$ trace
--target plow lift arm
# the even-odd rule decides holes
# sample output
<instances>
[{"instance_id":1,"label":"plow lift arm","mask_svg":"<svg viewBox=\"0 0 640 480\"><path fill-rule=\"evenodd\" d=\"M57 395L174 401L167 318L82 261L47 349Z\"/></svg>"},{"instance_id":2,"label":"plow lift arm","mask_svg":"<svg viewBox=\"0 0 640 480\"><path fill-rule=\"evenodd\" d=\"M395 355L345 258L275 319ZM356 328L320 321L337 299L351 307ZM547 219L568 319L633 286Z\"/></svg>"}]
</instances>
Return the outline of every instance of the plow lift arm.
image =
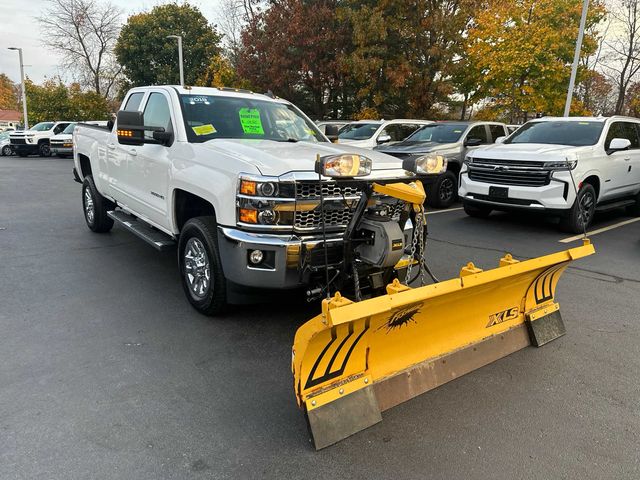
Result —
<instances>
[{"instance_id":1,"label":"plow lift arm","mask_svg":"<svg viewBox=\"0 0 640 480\"><path fill-rule=\"evenodd\" d=\"M322 312L297 329L292 352L292 366L297 403L304 412L316 450L324 448L382 420L381 412L530 345L540 346L563 335L565 329L555 297L555 289L560 277L571 261L593 254L595 250L586 237L583 246L520 262L508 254L501 258L497 268L484 271L469 263L460 270L459 277L415 288L402 284L397 278L386 286L386 293L360 301L349 300L338 293L322 301ZM418 223L425 219L421 200L424 196L421 186L399 183L373 184L372 190L408 202L416 214L415 231L421 230ZM424 257L424 237L420 236L419 250Z\"/></svg>"}]
</instances>

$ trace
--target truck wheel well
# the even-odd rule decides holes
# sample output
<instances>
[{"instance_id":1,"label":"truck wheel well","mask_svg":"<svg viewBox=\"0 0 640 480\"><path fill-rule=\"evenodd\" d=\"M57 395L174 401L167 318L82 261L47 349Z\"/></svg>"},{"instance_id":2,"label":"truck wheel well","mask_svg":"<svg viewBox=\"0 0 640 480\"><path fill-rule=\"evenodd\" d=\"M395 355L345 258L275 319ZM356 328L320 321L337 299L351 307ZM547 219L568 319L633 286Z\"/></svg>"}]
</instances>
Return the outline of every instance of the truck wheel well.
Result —
<instances>
[{"instance_id":1,"label":"truck wheel well","mask_svg":"<svg viewBox=\"0 0 640 480\"><path fill-rule=\"evenodd\" d=\"M215 216L215 211L211 203L198 196L184 190L176 189L174 192L174 212L176 224L179 231L181 231L183 226L189 219L200 216Z\"/></svg>"},{"instance_id":2,"label":"truck wheel well","mask_svg":"<svg viewBox=\"0 0 640 480\"><path fill-rule=\"evenodd\" d=\"M89 158L87 156L80 154L78 154L78 158L80 163L81 174L82 178L84 178L92 174L91 166Z\"/></svg>"},{"instance_id":3,"label":"truck wheel well","mask_svg":"<svg viewBox=\"0 0 640 480\"><path fill-rule=\"evenodd\" d=\"M600 181L598 177L594 175L589 177L585 179L582 183L587 183L593 186L594 189L596 194L596 198L600 197L599 196L600 185Z\"/></svg>"},{"instance_id":4,"label":"truck wheel well","mask_svg":"<svg viewBox=\"0 0 640 480\"><path fill-rule=\"evenodd\" d=\"M461 169L461 165L458 163L449 162L447 166L447 171L449 171L453 172L456 176L457 179L459 173Z\"/></svg>"}]
</instances>

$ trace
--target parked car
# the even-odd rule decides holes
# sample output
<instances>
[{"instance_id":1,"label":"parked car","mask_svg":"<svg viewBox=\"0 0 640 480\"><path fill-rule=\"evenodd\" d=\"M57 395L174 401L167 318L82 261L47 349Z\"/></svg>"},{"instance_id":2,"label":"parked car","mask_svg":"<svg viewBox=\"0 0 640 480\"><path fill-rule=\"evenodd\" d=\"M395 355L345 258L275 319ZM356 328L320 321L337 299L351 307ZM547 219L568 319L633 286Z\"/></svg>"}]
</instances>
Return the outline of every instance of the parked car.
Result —
<instances>
[{"instance_id":1,"label":"parked car","mask_svg":"<svg viewBox=\"0 0 640 480\"><path fill-rule=\"evenodd\" d=\"M254 93L213 88L136 87L126 95L113 129L77 124L73 134L76 149L74 160L76 179L82 183L82 200L86 223L93 232L108 232L116 222L160 250L177 244L181 280L187 299L201 313L215 314L228 302L246 301L246 288L289 289L303 287L314 295L321 294L325 259L319 247L326 239L329 262L344 256L344 234L362 194L349 183L337 183L331 176L342 175L364 181L405 180L411 177L401 160L382 153L329 142L312 121L288 101ZM405 203L382 195L367 207L375 218L400 221ZM409 235L401 236L383 248L403 252ZM316 158L331 165L334 173L318 178ZM421 163L421 176L441 173L443 166L431 168Z\"/></svg>"},{"instance_id":2,"label":"parked car","mask_svg":"<svg viewBox=\"0 0 640 480\"><path fill-rule=\"evenodd\" d=\"M337 143L346 144L363 148L372 149L378 145L390 142L400 141L406 138L422 126L433 122L425 120L411 120L397 119L395 120L364 120L353 122L345 126L339 133Z\"/></svg>"},{"instance_id":3,"label":"parked car","mask_svg":"<svg viewBox=\"0 0 640 480\"><path fill-rule=\"evenodd\" d=\"M10 143L9 132L0 132L0 155L5 156L9 156L13 154L13 150L11 148Z\"/></svg>"},{"instance_id":4,"label":"parked car","mask_svg":"<svg viewBox=\"0 0 640 480\"><path fill-rule=\"evenodd\" d=\"M73 157L73 140L72 135L75 128L78 123L76 122L72 122L60 133L51 137L50 141L51 153L60 157ZM107 125L107 121L85 121L84 123L90 125L103 126L103 127Z\"/></svg>"},{"instance_id":5,"label":"parked car","mask_svg":"<svg viewBox=\"0 0 640 480\"><path fill-rule=\"evenodd\" d=\"M71 122L65 122L60 121L56 122L41 122L35 125L26 131L12 132L10 135L10 143L11 147L16 154L22 157L29 155L36 154L47 157L51 155L50 142L50 138L57 134L61 133Z\"/></svg>"},{"instance_id":6,"label":"parked car","mask_svg":"<svg viewBox=\"0 0 640 480\"><path fill-rule=\"evenodd\" d=\"M509 134L510 134L514 132L522 126L523 125L509 124L507 125L506 126Z\"/></svg>"},{"instance_id":7,"label":"parked car","mask_svg":"<svg viewBox=\"0 0 640 480\"><path fill-rule=\"evenodd\" d=\"M589 226L596 211L625 207L634 215L640 215L640 119L616 116L612 117L545 117L528 122L500 144L476 150L468 154L462 172L459 192L467 215L486 218L493 210L524 210L540 212L560 217L560 225L564 230L579 233Z\"/></svg>"},{"instance_id":8,"label":"parked car","mask_svg":"<svg viewBox=\"0 0 640 480\"><path fill-rule=\"evenodd\" d=\"M508 134L505 124L494 122L479 122L449 121L432 123L421 127L403 141L379 146L374 149L403 159L430 156L443 156L447 163L447 171L436 177L431 184L425 185L427 196L427 202L431 205L442 208L447 207L454 203L457 198L458 178L465 156L471 151L481 146L493 143L498 138Z\"/></svg>"},{"instance_id":9,"label":"parked car","mask_svg":"<svg viewBox=\"0 0 640 480\"><path fill-rule=\"evenodd\" d=\"M340 130L345 126L352 122L349 120L323 120L316 122L316 124L319 130L324 134L326 134L326 128L328 125L332 125L336 127Z\"/></svg>"}]
</instances>

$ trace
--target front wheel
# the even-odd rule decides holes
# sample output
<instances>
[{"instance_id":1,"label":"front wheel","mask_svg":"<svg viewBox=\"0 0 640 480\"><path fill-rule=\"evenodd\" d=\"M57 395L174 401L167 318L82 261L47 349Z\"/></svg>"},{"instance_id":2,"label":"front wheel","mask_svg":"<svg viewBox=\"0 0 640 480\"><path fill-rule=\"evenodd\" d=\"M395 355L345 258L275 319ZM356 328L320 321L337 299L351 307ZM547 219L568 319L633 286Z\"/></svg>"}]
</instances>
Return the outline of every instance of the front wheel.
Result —
<instances>
[{"instance_id":1,"label":"front wheel","mask_svg":"<svg viewBox=\"0 0 640 480\"><path fill-rule=\"evenodd\" d=\"M464 212L469 216L476 218L487 218L491 214L492 210L491 208L485 206L473 205L467 202L463 202Z\"/></svg>"},{"instance_id":2,"label":"front wheel","mask_svg":"<svg viewBox=\"0 0 640 480\"><path fill-rule=\"evenodd\" d=\"M46 143L41 143L38 150L40 156L43 157L47 157L51 156L50 144Z\"/></svg>"},{"instance_id":3,"label":"front wheel","mask_svg":"<svg viewBox=\"0 0 640 480\"><path fill-rule=\"evenodd\" d=\"M590 225L595 214L596 202L596 195L595 190L592 185L585 183L580 189L572 207L567 216L561 219L560 226L562 230L571 233L583 233Z\"/></svg>"},{"instance_id":4,"label":"front wheel","mask_svg":"<svg viewBox=\"0 0 640 480\"><path fill-rule=\"evenodd\" d=\"M437 208L446 208L451 206L457 199L457 178L454 172L450 171L447 171L440 175L432 185L427 186L427 202L431 205Z\"/></svg>"},{"instance_id":5,"label":"front wheel","mask_svg":"<svg viewBox=\"0 0 640 480\"><path fill-rule=\"evenodd\" d=\"M12 154L12 150L10 146L7 145L2 148L2 155L5 156L9 156Z\"/></svg>"},{"instance_id":6,"label":"front wheel","mask_svg":"<svg viewBox=\"0 0 640 480\"><path fill-rule=\"evenodd\" d=\"M226 305L226 281L222 270L217 241L217 229L215 217L196 217L187 221L183 227L179 237L178 258L182 284L186 296L193 307L201 313L210 316L214 316L223 312Z\"/></svg>"},{"instance_id":7,"label":"front wheel","mask_svg":"<svg viewBox=\"0 0 640 480\"><path fill-rule=\"evenodd\" d=\"M94 182L91 176L87 176L84 180L82 190L82 198L84 215L86 223L90 230L97 233L106 233L112 229L114 222L107 214L108 210L112 210L116 207L112 202L103 197L97 190Z\"/></svg>"}]
</instances>

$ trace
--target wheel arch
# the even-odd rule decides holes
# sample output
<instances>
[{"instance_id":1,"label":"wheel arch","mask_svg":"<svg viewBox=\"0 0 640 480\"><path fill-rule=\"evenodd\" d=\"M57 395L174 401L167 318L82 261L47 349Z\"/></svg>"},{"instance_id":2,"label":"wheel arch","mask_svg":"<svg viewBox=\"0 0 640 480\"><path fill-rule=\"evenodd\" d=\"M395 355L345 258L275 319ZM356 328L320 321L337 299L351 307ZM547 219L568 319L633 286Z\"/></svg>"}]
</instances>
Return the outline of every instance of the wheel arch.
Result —
<instances>
[{"instance_id":1,"label":"wheel arch","mask_svg":"<svg viewBox=\"0 0 640 480\"><path fill-rule=\"evenodd\" d=\"M600 178L596 175L594 174L590 174L592 175L588 175L579 185L580 189L584 184L589 184L594 188L596 195L596 200L599 198L601 185Z\"/></svg>"},{"instance_id":2,"label":"wheel arch","mask_svg":"<svg viewBox=\"0 0 640 480\"><path fill-rule=\"evenodd\" d=\"M189 219L200 216L211 216L215 217L215 208L212 203L201 196L180 188L174 188L172 198L172 212L174 229L178 234L184 225Z\"/></svg>"}]
</instances>

